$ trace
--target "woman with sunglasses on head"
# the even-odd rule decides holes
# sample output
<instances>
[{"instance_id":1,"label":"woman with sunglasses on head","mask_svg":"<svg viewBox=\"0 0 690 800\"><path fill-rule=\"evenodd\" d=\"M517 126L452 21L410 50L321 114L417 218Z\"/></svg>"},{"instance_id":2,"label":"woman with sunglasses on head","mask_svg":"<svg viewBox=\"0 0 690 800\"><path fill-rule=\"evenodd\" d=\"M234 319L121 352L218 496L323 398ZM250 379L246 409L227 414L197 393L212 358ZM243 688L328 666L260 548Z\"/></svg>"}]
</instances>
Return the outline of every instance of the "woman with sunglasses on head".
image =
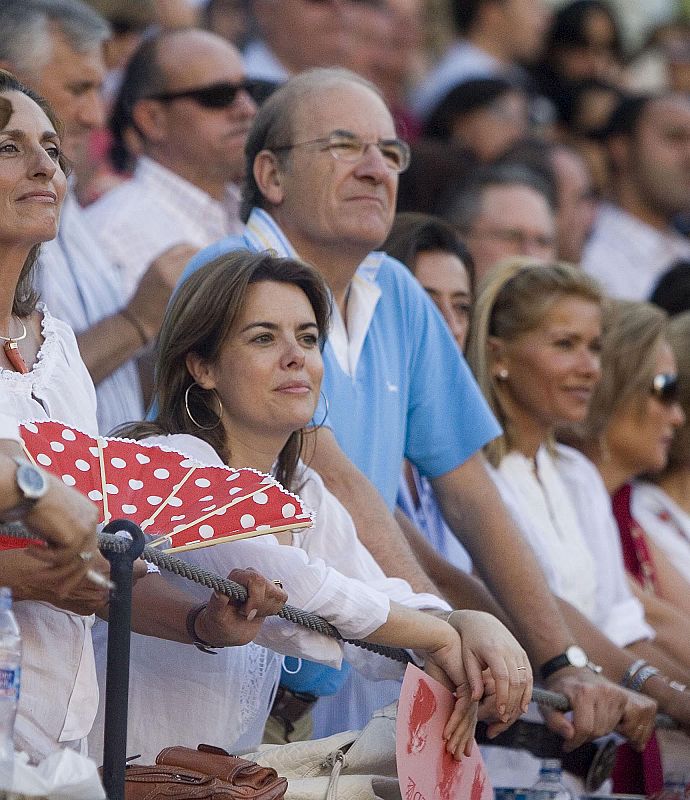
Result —
<instances>
[{"instance_id":1,"label":"woman with sunglasses on head","mask_svg":"<svg viewBox=\"0 0 690 800\"><path fill-rule=\"evenodd\" d=\"M595 463L612 498L614 513L618 523L626 568L634 580L635 591L645 605L647 617L657 630L657 641L663 644L684 668L686 676L690 671L690 630L688 597L690 585L663 551L655 549L653 556L644 528L636 517L632 501L632 482L636 477L657 474L666 468L676 432L685 422L684 412L679 402L676 360L667 336L668 320L664 312L648 303L621 303L612 305L607 321L607 330L602 358L603 379L593 395L590 411L584 424L575 430L580 447Z\"/></svg>"},{"instance_id":2,"label":"woman with sunglasses on head","mask_svg":"<svg viewBox=\"0 0 690 800\"><path fill-rule=\"evenodd\" d=\"M620 302L610 305L605 321L606 332L602 354L602 379L593 395L589 413L583 425L575 428L578 445L596 464L612 501L620 536L625 564L633 590L644 606L646 619L656 632L653 650L638 649L639 660L630 668L629 683L642 687L656 677L657 668L662 667L679 695L690 696L684 686L690 682L690 625L688 596L690 585L663 551L650 549L648 538L631 502L632 482L637 476L657 473L666 466L676 431L686 419L678 401L676 360L667 336L668 319L663 311L647 303ZM686 740L664 732L658 734L664 763L667 769L687 763L690 753ZM656 656L660 651L667 657L662 665ZM622 763L621 772L628 766Z\"/></svg>"},{"instance_id":3,"label":"woman with sunglasses on head","mask_svg":"<svg viewBox=\"0 0 690 800\"><path fill-rule=\"evenodd\" d=\"M649 473L633 481L630 502L631 515L640 525L655 568L657 584L662 595L672 601L685 599L676 591L675 580L668 586L666 576L659 569L662 552L686 581L690 580L690 312L685 312L671 319L667 325L666 336L675 356L678 370L677 381L677 399L685 415L685 422L677 429L670 447L667 464L661 472ZM666 392L670 394L673 384L669 379L666 383Z\"/></svg>"},{"instance_id":4,"label":"woman with sunglasses on head","mask_svg":"<svg viewBox=\"0 0 690 800\"><path fill-rule=\"evenodd\" d=\"M674 679L685 669L661 643L648 641L654 634L652 624L628 586L609 495L595 466L576 450L556 442L555 434L559 427L584 423L593 393L606 370L601 364L603 300L599 287L575 266L517 261L502 265L492 272L475 302L470 338L469 359L478 381L503 426L504 434L485 449L498 487L540 561L552 590L561 600L562 612L592 661L602 666L605 675L616 682L635 679L633 668L639 658L647 658ZM690 723L690 695L683 695L656 676L639 687L687 727ZM635 746L641 747L652 732L652 719L635 720L627 732ZM547 675L554 665L542 665L542 675Z\"/></svg>"},{"instance_id":5,"label":"woman with sunglasses on head","mask_svg":"<svg viewBox=\"0 0 690 800\"><path fill-rule=\"evenodd\" d=\"M253 468L276 476L287 489L298 493L315 515L314 528L222 544L186 553L185 558L216 573L248 557L256 568L281 580L292 604L320 614L337 627L343 636L420 650L431 673L460 692L455 714L447 724L448 748L459 759L473 733L477 707L467 694L470 680L477 700L483 691L482 675L465 675L460 636L445 620L450 606L432 595L415 594L404 580L387 578L358 539L350 516L307 465L310 441L304 429L310 424L318 401L323 367L321 353L328 327L331 296L318 272L296 260L238 250L203 266L181 285L169 308L159 337L157 361L157 410L155 420L128 429L125 434L171 447L204 463ZM251 656L237 649L212 657L163 643L134 639L132 649L129 745L135 752L152 753L171 740L192 745L200 739L238 750L259 744L280 670L280 659L268 651ZM482 631L487 640L493 640L510 668L517 659L524 680L516 691L501 687L501 727L515 719L531 692L531 674L525 653L501 624L485 613L457 612L469 631ZM336 642L279 620L271 621L256 641L279 652L339 666L341 653ZM401 677L400 666L352 647L346 657L379 678ZM203 680L204 691L189 693L186 687ZM421 613L418 609L434 610L440 617Z\"/></svg>"}]
</instances>

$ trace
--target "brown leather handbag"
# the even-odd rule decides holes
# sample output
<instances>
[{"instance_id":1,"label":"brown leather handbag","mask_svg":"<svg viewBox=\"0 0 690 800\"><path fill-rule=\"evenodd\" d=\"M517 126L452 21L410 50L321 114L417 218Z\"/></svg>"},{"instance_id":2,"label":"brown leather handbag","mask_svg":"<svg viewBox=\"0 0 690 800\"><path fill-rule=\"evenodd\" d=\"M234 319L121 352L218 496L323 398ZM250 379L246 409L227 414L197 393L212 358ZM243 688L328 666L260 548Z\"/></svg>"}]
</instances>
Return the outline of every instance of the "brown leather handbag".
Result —
<instances>
[{"instance_id":1,"label":"brown leather handbag","mask_svg":"<svg viewBox=\"0 0 690 800\"><path fill-rule=\"evenodd\" d=\"M201 744L197 750L179 746L166 748L158 754L155 766L129 765L125 774L126 800L162 800L166 798L209 800L282 800L287 789L287 779L279 777L275 770L229 754L224 749Z\"/></svg>"}]
</instances>

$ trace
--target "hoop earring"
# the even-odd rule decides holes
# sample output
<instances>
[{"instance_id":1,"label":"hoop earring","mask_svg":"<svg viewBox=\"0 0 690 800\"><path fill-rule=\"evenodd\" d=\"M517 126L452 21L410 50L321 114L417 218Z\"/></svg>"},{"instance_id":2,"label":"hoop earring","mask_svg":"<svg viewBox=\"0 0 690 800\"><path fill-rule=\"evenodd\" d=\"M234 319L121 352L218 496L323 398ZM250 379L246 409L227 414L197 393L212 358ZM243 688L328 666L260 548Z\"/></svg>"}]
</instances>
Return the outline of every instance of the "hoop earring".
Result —
<instances>
[{"instance_id":1,"label":"hoop earring","mask_svg":"<svg viewBox=\"0 0 690 800\"><path fill-rule=\"evenodd\" d=\"M219 409L217 413L217 421L213 424L209 426L201 425L193 416L189 407L189 391L195 386L199 386L200 389L204 389L196 382L194 382L188 386L185 392L184 399L186 412L193 424L201 430L211 430L216 428L220 424L223 414L223 406L220 397L215 389L205 390L213 393L218 403Z\"/></svg>"},{"instance_id":2,"label":"hoop earring","mask_svg":"<svg viewBox=\"0 0 690 800\"><path fill-rule=\"evenodd\" d=\"M325 406L325 412L323 417L321 421L316 425L310 428L310 432L315 432L319 430L323 426L325 422L328 417L329 409L329 405L328 400L326 396L323 391L320 391L320 395L323 399Z\"/></svg>"}]
</instances>

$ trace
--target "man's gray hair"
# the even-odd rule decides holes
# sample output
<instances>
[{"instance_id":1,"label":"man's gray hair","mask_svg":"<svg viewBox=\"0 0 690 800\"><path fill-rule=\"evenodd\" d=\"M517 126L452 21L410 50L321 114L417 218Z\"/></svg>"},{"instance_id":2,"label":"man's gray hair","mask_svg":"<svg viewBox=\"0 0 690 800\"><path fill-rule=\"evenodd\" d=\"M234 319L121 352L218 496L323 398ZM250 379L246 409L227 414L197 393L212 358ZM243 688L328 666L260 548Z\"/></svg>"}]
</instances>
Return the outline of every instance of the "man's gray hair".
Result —
<instances>
[{"instance_id":1,"label":"man's gray hair","mask_svg":"<svg viewBox=\"0 0 690 800\"><path fill-rule=\"evenodd\" d=\"M0 59L21 74L32 74L50 61L52 56L52 43L50 26L54 25L61 31L70 47L81 54L98 46L111 34L110 25L92 8L79 0L0 0Z\"/></svg>"},{"instance_id":2,"label":"man's gray hair","mask_svg":"<svg viewBox=\"0 0 690 800\"><path fill-rule=\"evenodd\" d=\"M374 84L353 72L342 68L316 68L302 72L289 80L266 100L260 108L255 118L245 145L246 176L242 194L241 217L246 222L253 207L265 207L265 202L253 175L253 164L259 152L293 144L294 118L305 101L312 100L317 104L320 100L320 95L331 90L354 84L367 88L383 100L381 93ZM282 166L286 163L290 156L289 151L281 151L275 154Z\"/></svg>"},{"instance_id":3,"label":"man's gray hair","mask_svg":"<svg viewBox=\"0 0 690 800\"><path fill-rule=\"evenodd\" d=\"M485 191L490 188L508 186L526 186L543 195L552 211L556 213L557 205L554 186L550 185L546 178L526 164L515 162L497 164L475 170L464 182L454 187L443 199L437 212L446 220L451 223L463 233L471 230L482 209L482 203Z\"/></svg>"}]
</instances>

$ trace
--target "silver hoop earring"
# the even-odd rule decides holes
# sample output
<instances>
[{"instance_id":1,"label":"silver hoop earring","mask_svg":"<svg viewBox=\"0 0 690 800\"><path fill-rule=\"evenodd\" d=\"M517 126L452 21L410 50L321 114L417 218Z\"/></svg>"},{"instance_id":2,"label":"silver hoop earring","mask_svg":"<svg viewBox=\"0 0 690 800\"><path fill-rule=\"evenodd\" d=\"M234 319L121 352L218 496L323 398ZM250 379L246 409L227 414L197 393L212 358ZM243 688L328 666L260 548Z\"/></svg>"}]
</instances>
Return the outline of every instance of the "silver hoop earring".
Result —
<instances>
[{"instance_id":1,"label":"silver hoop earring","mask_svg":"<svg viewBox=\"0 0 690 800\"><path fill-rule=\"evenodd\" d=\"M220 424L223 414L223 405L220 397L215 389L206 390L196 382L194 382L188 386L185 392L184 399L186 412L193 424L201 430L211 430L216 428ZM219 409L217 413L217 421L213 424L209 426L201 425L193 416L189 407L189 391L195 386L199 386L200 389L204 391L209 391L213 393L218 403Z\"/></svg>"},{"instance_id":2,"label":"silver hoop earring","mask_svg":"<svg viewBox=\"0 0 690 800\"><path fill-rule=\"evenodd\" d=\"M325 406L325 411L324 415L322 419L318 424L310 428L312 432L318 431L324 424L328 417L329 409L329 405L328 400L325 394L320 390L320 395L323 399Z\"/></svg>"}]
</instances>

